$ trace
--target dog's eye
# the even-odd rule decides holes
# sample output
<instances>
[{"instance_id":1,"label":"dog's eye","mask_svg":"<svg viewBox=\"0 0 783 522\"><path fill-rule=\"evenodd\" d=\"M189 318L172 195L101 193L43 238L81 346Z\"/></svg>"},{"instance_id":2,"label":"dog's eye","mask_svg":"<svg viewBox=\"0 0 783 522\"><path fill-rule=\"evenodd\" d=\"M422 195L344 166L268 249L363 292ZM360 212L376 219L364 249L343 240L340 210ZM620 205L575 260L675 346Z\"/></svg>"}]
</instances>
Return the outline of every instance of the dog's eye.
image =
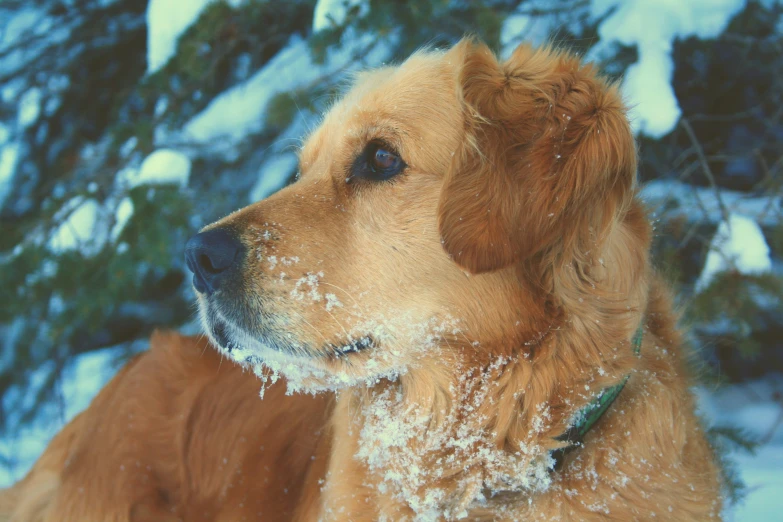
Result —
<instances>
[{"instance_id":1,"label":"dog's eye","mask_svg":"<svg viewBox=\"0 0 783 522\"><path fill-rule=\"evenodd\" d=\"M379 147L376 149L371 161L372 161L372 166L375 170L382 171L387 171L395 169L401 161L399 157L389 151Z\"/></svg>"},{"instance_id":2,"label":"dog's eye","mask_svg":"<svg viewBox=\"0 0 783 522\"><path fill-rule=\"evenodd\" d=\"M388 180L398 174L405 168L405 164L398 154L385 144L376 142L370 142L357 160L348 179L360 178L375 181L381 181Z\"/></svg>"}]
</instances>

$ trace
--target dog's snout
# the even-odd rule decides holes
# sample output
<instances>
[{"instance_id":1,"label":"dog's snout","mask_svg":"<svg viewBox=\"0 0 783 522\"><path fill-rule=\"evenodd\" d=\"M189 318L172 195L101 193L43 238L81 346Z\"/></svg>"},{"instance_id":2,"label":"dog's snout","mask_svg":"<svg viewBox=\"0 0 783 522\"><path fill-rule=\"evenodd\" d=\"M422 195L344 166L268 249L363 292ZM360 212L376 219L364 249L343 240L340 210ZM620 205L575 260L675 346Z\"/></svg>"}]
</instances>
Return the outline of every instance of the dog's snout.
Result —
<instances>
[{"instance_id":1,"label":"dog's snout","mask_svg":"<svg viewBox=\"0 0 783 522\"><path fill-rule=\"evenodd\" d=\"M231 230L224 228L216 228L211 230L197 234L187 241L185 250L186 264L193 273L193 284L197 291L208 294L215 292L239 266L243 245Z\"/></svg>"}]
</instances>

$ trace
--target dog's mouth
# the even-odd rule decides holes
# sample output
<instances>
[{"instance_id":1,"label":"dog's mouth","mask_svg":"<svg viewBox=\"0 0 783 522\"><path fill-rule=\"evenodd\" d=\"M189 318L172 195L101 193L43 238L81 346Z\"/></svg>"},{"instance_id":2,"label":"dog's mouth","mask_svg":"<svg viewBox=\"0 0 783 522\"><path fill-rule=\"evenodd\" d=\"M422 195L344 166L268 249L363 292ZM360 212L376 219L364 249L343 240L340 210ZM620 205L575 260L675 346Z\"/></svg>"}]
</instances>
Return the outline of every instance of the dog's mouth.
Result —
<instances>
[{"instance_id":1,"label":"dog's mouth","mask_svg":"<svg viewBox=\"0 0 783 522\"><path fill-rule=\"evenodd\" d=\"M328 345L328 351L332 353L328 354L339 357L347 356L351 354L362 352L370 349L376 347L377 344L373 336L367 335L357 339L351 339L348 343L340 345L341 344L332 344Z\"/></svg>"},{"instance_id":2,"label":"dog's mouth","mask_svg":"<svg viewBox=\"0 0 783 522\"><path fill-rule=\"evenodd\" d=\"M271 342L267 339L258 342L278 352L288 352L292 355L303 356L310 358L320 358L337 359L347 357L351 355L367 351L378 346L376 339L370 335L365 335L357 338L351 338L345 341L324 344L320 350L314 350L299 346L282 346L278 343ZM237 332L241 329L231 324L213 309L210 305L206 303L204 318L205 327L215 343L230 356L235 351L244 351L245 346L237 341L236 337L245 338L256 338L242 331L238 336Z\"/></svg>"},{"instance_id":3,"label":"dog's mouth","mask_svg":"<svg viewBox=\"0 0 783 522\"><path fill-rule=\"evenodd\" d=\"M243 351L244 345L239 342L238 338L245 338L244 330L231 323L218 312L216 304L207 299L201 300L199 304L201 309L202 323L204 328L215 345L220 349L229 355L233 355L233 351Z\"/></svg>"},{"instance_id":4,"label":"dog's mouth","mask_svg":"<svg viewBox=\"0 0 783 522\"><path fill-rule=\"evenodd\" d=\"M203 324L206 330L215 345L229 355L233 355L233 351L243 351L243 345L237 341L237 337L242 337L234 332L235 326L229 325L228 321L223 318L208 306L206 305Z\"/></svg>"},{"instance_id":5,"label":"dog's mouth","mask_svg":"<svg viewBox=\"0 0 783 522\"><path fill-rule=\"evenodd\" d=\"M212 336L219 346L229 353L231 353L234 348L232 341L228 333L228 328L225 322L218 318L214 318L210 323L208 327Z\"/></svg>"}]
</instances>

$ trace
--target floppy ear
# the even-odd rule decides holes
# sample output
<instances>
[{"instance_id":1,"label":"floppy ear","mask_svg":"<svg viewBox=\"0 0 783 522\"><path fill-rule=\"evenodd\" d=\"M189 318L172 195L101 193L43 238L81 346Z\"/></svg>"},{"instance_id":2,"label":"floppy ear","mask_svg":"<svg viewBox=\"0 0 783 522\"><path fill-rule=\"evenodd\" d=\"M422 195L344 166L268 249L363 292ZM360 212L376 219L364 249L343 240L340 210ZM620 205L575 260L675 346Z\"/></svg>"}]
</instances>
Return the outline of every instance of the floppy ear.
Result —
<instances>
[{"instance_id":1,"label":"floppy ear","mask_svg":"<svg viewBox=\"0 0 783 522\"><path fill-rule=\"evenodd\" d=\"M444 183L439 207L439 228L444 248L460 266L473 273L495 270L556 247L566 256L571 249L589 249L602 239L613 220L632 200L636 173L636 153L634 140L617 87L598 77L592 65L582 65L575 56L547 48L535 50L528 46L520 46L506 62L501 64L485 45L465 39L450 51L463 64L459 79L467 135L455 156Z\"/></svg>"}]
</instances>

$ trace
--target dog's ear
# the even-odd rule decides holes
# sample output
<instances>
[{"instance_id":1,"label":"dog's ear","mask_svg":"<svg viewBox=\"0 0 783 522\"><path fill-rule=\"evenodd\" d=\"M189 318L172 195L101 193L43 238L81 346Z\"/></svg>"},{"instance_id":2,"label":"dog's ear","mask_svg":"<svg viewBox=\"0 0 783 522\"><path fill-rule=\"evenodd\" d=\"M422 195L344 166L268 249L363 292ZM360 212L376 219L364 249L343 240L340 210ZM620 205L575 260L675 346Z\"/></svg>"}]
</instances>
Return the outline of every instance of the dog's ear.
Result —
<instances>
[{"instance_id":1,"label":"dog's ear","mask_svg":"<svg viewBox=\"0 0 783 522\"><path fill-rule=\"evenodd\" d=\"M597 76L594 66L581 64L576 56L546 48L536 50L521 45L505 63L500 63L485 45L464 39L448 53L463 66L458 81L465 118L465 138L455 155L443 186L439 211L439 228L444 248L460 266L474 274L499 269L549 249L558 248L567 256L569 249L581 248L590 250L605 234L612 221L632 200L636 173L636 153L634 141L618 89Z\"/></svg>"}]
</instances>

